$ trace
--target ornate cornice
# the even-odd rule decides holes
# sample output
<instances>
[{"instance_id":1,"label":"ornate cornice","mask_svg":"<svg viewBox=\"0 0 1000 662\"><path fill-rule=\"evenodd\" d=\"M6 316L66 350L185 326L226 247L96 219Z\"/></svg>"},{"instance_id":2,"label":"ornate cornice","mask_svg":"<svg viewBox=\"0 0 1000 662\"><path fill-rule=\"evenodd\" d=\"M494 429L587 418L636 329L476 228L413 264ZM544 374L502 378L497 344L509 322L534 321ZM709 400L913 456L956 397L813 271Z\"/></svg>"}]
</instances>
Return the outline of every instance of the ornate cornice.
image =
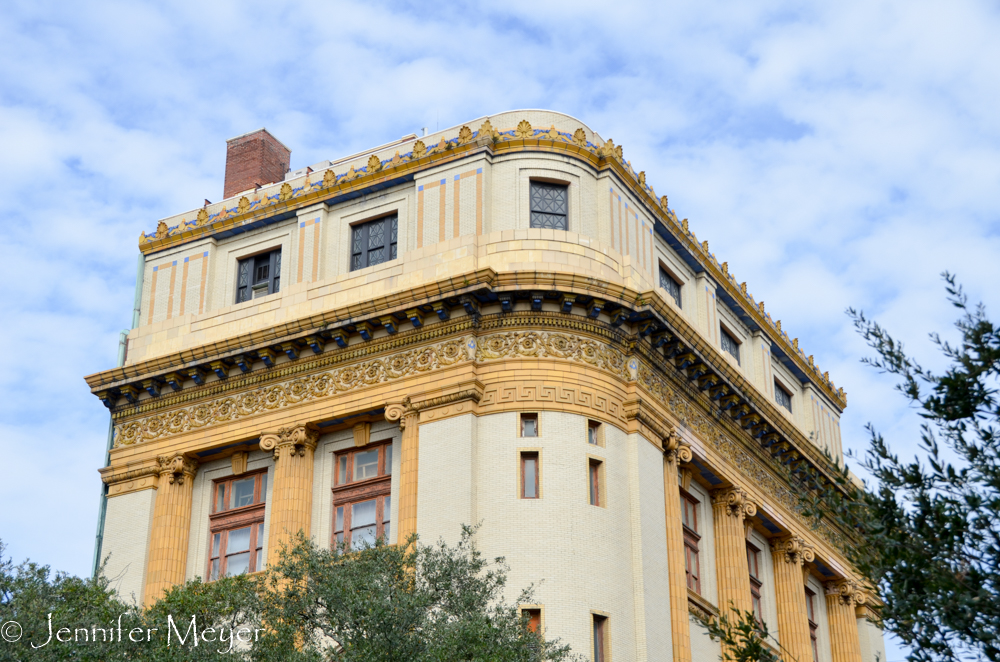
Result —
<instances>
[{"instance_id":1,"label":"ornate cornice","mask_svg":"<svg viewBox=\"0 0 1000 662\"><path fill-rule=\"evenodd\" d=\"M775 538L770 541L771 548L776 558L780 559L787 563L800 566L806 563L812 563L815 559L815 553L813 548L802 538L795 536L784 536Z\"/></svg>"},{"instance_id":2,"label":"ornate cornice","mask_svg":"<svg viewBox=\"0 0 1000 662\"><path fill-rule=\"evenodd\" d=\"M193 479L197 471L198 461L188 457L181 453L175 453L170 455L161 455L157 457L158 468L158 472L161 479L165 478L169 484L183 485L186 480Z\"/></svg>"},{"instance_id":3,"label":"ornate cornice","mask_svg":"<svg viewBox=\"0 0 1000 662\"><path fill-rule=\"evenodd\" d=\"M731 487L716 490L711 493L712 504L715 512L742 520L756 516L758 506L751 500L749 495L740 487Z\"/></svg>"}]
</instances>

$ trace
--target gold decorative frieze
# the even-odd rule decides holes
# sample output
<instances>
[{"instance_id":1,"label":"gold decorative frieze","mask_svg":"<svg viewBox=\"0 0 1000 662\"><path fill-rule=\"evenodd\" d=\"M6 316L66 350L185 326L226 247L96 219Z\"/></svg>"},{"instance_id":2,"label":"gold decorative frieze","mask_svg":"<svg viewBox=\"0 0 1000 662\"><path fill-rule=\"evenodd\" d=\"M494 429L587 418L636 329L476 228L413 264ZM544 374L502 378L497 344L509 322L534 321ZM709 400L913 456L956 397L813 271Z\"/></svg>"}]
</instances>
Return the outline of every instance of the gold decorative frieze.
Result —
<instances>
[{"instance_id":1,"label":"gold decorative frieze","mask_svg":"<svg viewBox=\"0 0 1000 662\"><path fill-rule=\"evenodd\" d=\"M521 357L564 359L589 365L608 372L625 381L629 380L626 356L622 351L593 339L572 334L530 330L510 331L485 336L480 338L476 354L476 362L482 362Z\"/></svg>"}]
</instances>

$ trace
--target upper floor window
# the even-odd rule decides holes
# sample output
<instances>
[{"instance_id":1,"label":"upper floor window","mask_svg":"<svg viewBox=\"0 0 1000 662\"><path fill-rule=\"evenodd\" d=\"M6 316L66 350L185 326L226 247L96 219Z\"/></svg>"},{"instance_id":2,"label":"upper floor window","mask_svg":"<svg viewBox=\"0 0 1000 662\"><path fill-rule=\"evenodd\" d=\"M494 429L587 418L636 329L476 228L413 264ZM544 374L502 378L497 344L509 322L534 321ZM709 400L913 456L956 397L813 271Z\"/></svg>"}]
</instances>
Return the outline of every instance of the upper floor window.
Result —
<instances>
[{"instance_id":1,"label":"upper floor window","mask_svg":"<svg viewBox=\"0 0 1000 662\"><path fill-rule=\"evenodd\" d=\"M815 611L815 605L814 603L816 595L812 590L806 588L807 611L809 624L811 644L813 657L813 662L819 662L818 647L818 626Z\"/></svg>"},{"instance_id":2,"label":"upper floor window","mask_svg":"<svg viewBox=\"0 0 1000 662\"><path fill-rule=\"evenodd\" d=\"M530 185L530 227L535 228L568 230L568 185L558 184L531 180Z\"/></svg>"},{"instance_id":3,"label":"upper floor window","mask_svg":"<svg viewBox=\"0 0 1000 662\"><path fill-rule=\"evenodd\" d=\"M775 399L778 404L790 412L792 412L792 398L790 393L789 393L775 381L774 386Z\"/></svg>"},{"instance_id":4,"label":"upper floor window","mask_svg":"<svg viewBox=\"0 0 1000 662\"><path fill-rule=\"evenodd\" d=\"M211 582L225 575L234 575L262 570L264 565L263 545L264 537L263 532L267 483L267 472L228 478L215 482L210 525L211 544L209 558L208 578Z\"/></svg>"},{"instance_id":5,"label":"upper floor window","mask_svg":"<svg viewBox=\"0 0 1000 662\"><path fill-rule=\"evenodd\" d=\"M384 536L387 541L390 536L392 446L391 442L353 449L337 454L335 461L335 484L333 489L334 511L333 541L335 545L344 544L351 550L374 544L376 539Z\"/></svg>"},{"instance_id":6,"label":"upper floor window","mask_svg":"<svg viewBox=\"0 0 1000 662\"><path fill-rule=\"evenodd\" d=\"M751 588L752 606L752 610L758 622L763 622L761 599L761 595L762 581L760 571L760 550L747 541L746 547Z\"/></svg>"},{"instance_id":7,"label":"upper floor window","mask_svg":"<svg viewBox=\"0 0 1000 662\"><path fill-rule=\"evenodd\" d=\"M736 360L737 364L740 364L740 343L729 333L724 328L720 328L721 347L726 352L732 355Z\"/></svg>"},{"instance_id":8,"label":"upper floor window","mask_svg":"<svg viewBox=\"0 0 1000 662\"><path fill-rule=\"evenodd\" d=\"M351 271L379 264L397 258L398 214L393 214L361 224L352 226L351 259Z\"/></svg>"},{"instance_id":9,"label":"upper floor window","mask_svg":"<svg viewBox=\"0 0 1000 662\"><path fill-rule=\"evenodd\" d=\"M687 587L700 594L700 573L699 550L700 536L698 532L698 526L697 511L698 501L685 494L681 494L682 517L685 551L685 564Z\"/></svg>"},{"instance_id":10,"label":"upper floor window","mask_svg":"<svg viewBox=\"0 0 1000 662\"><path fill-rule=\"evenodd\" d=\"M666 270L661 267L659 271L659 276L660 286L666 290L674 300L677 306L681 308L681 286Z\"/></svg>"},{"instance_id":11,"label":"upper floor window","mask_svg":"<svg viewBox=\"0 0 1000 662\"><path fill-rule=\"evenodd\" d=\"M278 292L280 284L281 258L281 248L275 250L240 260L238 264L238 271L236 301L238 303Z\"/></svg>"}]
</instances>

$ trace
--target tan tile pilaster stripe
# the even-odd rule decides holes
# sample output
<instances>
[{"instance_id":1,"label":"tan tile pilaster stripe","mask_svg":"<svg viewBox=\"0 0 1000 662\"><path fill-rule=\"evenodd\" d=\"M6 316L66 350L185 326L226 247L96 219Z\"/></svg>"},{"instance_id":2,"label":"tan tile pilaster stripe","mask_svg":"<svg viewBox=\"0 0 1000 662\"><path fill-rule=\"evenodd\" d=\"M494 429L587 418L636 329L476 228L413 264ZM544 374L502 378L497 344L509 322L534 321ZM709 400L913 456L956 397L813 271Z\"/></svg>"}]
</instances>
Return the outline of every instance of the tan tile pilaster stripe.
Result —
<instances>
[{"instance_id":1,"label":"tan tile pilaster stripe","mask_svg":"<svg viewBox=\"0 0 1000 662\"><path fill-rule=\"evenodd\" d=\"M159 479L154 508L144 595L144 604L149 605L161 598L165 590L185 581L188 544L191 525L193 482L197 467L196 462L178 453L173 455L158 456Z\"/></svg>"},{"instance_id":2,"label":"tan tile pilaster stripe","mask_svg":"<svg viewBox=\"0 0 1000 662\"><path fill-rule=\"evenodd\" d=\"M864 596L853 582L843 580L827 583L825 587L832 654L832 662L862 662L860 642L856 619L856 606L865 602Z\"/></svg>"},{"instance_id":3,"label":"tan tile pilaster stripe","mask_svg":"<svg viewBox=\"0 0 1000 662\"><path fill-rule=\"evenodd\" d=\"M687 446L682 444L675 430L664 442L664 476L666 535L673 662L692 662L690 636L686 572L682 517L678 478L679 462L689 462L692 458L691 449Z\"/></svg>"},{"instance_id":4,"label":"tan tile pilaster stripe","mask_svg":"<svg viewBox=\"0 0 1000 662\"><path fill-rule=\"evenodd\" d=\"M274 452L274 474L271 501L267 554L269 559L276 560L282 548L287 545L300 530L308 537L310 533L312 505L314 462L314 455L319 435L317 430L305 425L280 428L277 432L261 434L260 449Z\"/></svg>"},{"instance_id":5,"label":"tan tile pilaster stripe","mask_svg":"<svg viewBox=\"0 0 1000 662\"><path fill-rule=\"evenodd\" d=\"M739 487L720 489L712 493L718 596L718 606L720 613L732 619L732 606L743 612L752 610L751 590L747 560L745 519L755 515L757 509L755 504L749 500L748 495Z\"/></svg>"},{"instance_id":6,"label":"tan tile pilaster stripe","mask_svg":"<svg viewBox=\"0 0 1000 662\"><path fill-rule=\"evenodd\" d=\"M400 404L391 404L386 407L386 419L392 421L398 420L401 429L400 492L398 511L399 522L396 542L401 543L416 532L417 512L419 436L419 413L409 408L409 399Z\"/></svg>"},{"instance_id":7,"label":"tan tile pilaster stripe","mask_svg":"<svg viewBox=\"0 0 1000 662\"><path fill-rule=\"evenodd\" d=\"M771 540L775 580L778 630L782 649L782 659L786 662L808 662L813 659L805 591L803 564L814 560L815 556L814 551L800 538L791 535Z\"/></svg>"}]
</instances>

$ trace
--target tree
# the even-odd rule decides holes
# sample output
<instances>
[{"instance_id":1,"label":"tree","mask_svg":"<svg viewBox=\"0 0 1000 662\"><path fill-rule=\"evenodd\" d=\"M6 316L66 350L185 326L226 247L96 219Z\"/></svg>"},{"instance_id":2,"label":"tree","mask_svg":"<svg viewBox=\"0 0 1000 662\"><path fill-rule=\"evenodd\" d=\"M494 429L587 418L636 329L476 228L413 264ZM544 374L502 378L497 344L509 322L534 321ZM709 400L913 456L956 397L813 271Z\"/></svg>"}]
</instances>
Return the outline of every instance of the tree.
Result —
<instances>
[{"instance_id":1,"label":"tree","mask_svg":"<svg viewBox=\"0 0 1000 662\"><path fill-rule=\"evenodd\" d=\"M919 446L927 456L907 461L892 452L883 437L869 425L870 446L860 463L874 479L873 487L854 489L845 469L838 480L844 494L832 489L811 501L807 510L818 517L827 517L856 532L863 543L848 551L856 568L869 579L885 604L881 612L884 626L912 648L909 659L914 662L972 659L1000 660L1000 437L1000 402L997 389L1000 372L1000 329L989 320L982 304L972 308L953 275L943 274L950 302L961 312L956 324L962 340L954 346L932 333L931 338L949 363L944 372L938 374L919 365L885 329L856 310L848 310L858 331L878 356L863 361L880 371L899 377L897 388L923 417Z\"/></svg>"},{"instance_id":2,"label":"tree","mask_svg":"<svg viewBox=\"0 0 1000 662\"><path fill-rule=\"evenodd\" d=\"M742 611L731 606L731 616L723 613L707 622L706 626L709 636L723 644L722 659L727 662L782 662L782 658L772 646L780 649L779 641L768 631L766 623L758 620L752 611ZM768 639L773 642L769 646Z\"/></svg>"},{"instance_id":3,"label":"tree","mask_svg":"<svg viewBox=\"0 0 1000 662\"><path fill-rule=\"evenodd\" d=\"M0 625L5 641L0 641L0 662L28 660L45 662L61 660L146 662L228 660L252 662L395 662L534 662L571 659L569 648L531 631L517 606L533 601L530 586L513 605L503 600L508 568L500 558L489 563L473 544L474 529L465 527L458 545L420 545L415 536L405 545L387 545L382 541L359 550L321 549L302 535L261 575L228 577L209 583L196 579L170 589L153 605L145 609L119 600L103 573L92 579L75 578L29 562L16 566L0 552ZM49 621L57 634L50 638ZM69 628L60 640L58 629Z\"/></svg>"}]
</instances>

